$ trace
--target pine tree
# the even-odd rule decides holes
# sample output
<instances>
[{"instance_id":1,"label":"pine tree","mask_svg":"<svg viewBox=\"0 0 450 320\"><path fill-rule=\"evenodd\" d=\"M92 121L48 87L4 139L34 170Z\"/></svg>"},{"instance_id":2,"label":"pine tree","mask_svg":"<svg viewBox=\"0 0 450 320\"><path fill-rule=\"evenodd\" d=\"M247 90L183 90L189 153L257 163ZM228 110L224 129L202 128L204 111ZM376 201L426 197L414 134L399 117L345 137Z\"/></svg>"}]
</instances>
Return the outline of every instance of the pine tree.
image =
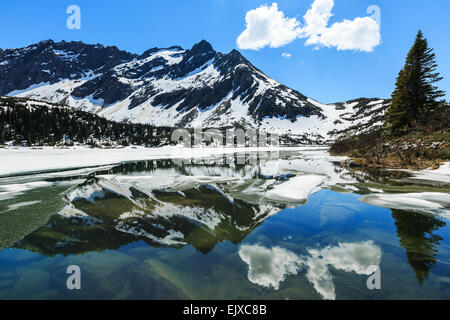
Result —
<instances>
[{"instance_id":1,"label":"pine tree","mask_svg":"<svg viewBox=\"0 0 450 320\"><path fill-rule=\"evenodd\" d=\"M411 108L408 107L408 103L407 99L409 95L407 88L408 88L407 74L404 68L399 73L396 83L396 88L392 95L392 100L390 108L388 110L388 118L387 122L390 127L391 131L394 135L398 135L407 131L408 129L408 125L407 110Z\"/></svg>"},{"instance_id":2,"label":"pine tree","mask_svg":"<svg viewBox=\"0 0 450 320\"><path fill-rule=\"evenodd\" d=\"M428 42L424 37L422 31L419 30L414 44L408 53L405 65L398 75L395 90L392 95L392 101L391 106L388 111L388 116L387 123L392 133L396 135L402 134L415 127L422 124L426 124L429 117L439 104L438 99L444 96L444 92L438 89L434 84L443 79L436 71L437 68L436 57L433 49L428 47Z\"/></svg>"}]
</instances>

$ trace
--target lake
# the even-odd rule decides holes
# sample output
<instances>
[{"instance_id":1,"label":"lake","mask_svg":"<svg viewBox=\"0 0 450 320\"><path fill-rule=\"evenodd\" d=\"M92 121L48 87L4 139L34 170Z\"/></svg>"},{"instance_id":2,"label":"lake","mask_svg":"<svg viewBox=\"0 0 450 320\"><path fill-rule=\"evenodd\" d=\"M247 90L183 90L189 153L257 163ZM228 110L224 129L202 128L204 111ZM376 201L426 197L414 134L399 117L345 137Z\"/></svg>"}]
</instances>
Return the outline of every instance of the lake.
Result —
<instances>
[{"instance_id":1,"label":"lake","mask_svg":"<svg viewBox=\"0 0 450 320\"><path fill-rule=\"evenodd\" d=\"M129 162L117 165L20 175L0 178L0 299L338 299L450 299L450 188L448 182L418 179L403 171L381 170L352 170L342 164L342 159L332 157L325 151L312 148L299 151L282 151L274 155L253 158L245 154L238 154L186 160L182 162L169 159ZM81 290L69 290L67 267L77 265L81 272Z\"/></svg>"}]
</instances>

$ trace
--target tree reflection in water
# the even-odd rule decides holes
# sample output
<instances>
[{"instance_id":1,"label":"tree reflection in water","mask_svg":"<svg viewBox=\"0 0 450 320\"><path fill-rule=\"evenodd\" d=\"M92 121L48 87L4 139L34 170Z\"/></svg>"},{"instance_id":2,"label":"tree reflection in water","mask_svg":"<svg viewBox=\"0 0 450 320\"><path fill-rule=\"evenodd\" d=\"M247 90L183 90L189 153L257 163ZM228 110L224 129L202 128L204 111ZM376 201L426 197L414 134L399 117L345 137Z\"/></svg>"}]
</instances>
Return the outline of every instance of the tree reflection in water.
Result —
<instances>
[{"instance_id":1,"label":"tree reflection in water","mask_svg":"<svg viewBox=\"0 0 450 320\"><path fill-rule=\"evenodd\" d=\"M424 281L428 278L429 271L433 268L437 261L438 247L443 238L433 233L446 226L446 222L435 216L434 215L414 212L408 212L393 209L392 212L401 246L406 249L407 258L416 275L419 284L423 285Z\"/></svg>"}]
</instances>

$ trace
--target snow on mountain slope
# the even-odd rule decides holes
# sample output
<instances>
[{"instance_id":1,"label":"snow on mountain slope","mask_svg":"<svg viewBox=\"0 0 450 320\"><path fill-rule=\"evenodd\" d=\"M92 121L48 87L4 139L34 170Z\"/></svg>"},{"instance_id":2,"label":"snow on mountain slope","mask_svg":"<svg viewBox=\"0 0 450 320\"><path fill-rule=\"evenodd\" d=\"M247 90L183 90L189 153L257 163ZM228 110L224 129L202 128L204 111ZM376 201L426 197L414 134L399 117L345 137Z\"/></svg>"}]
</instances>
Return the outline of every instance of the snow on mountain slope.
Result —
<instances>
[{"instance_id":1,"label":"snow on mountain slope","mask_svg":"<svg viewBox=\"0 0 450 320\"><path fill-rule=\"evenodd\" d=\"M362 99L330 105L323 105L271 79L245 59L238 51L234 50L227 54L216 52L208 42L202 41L188 50L177 47L162 49L157 48L151 49L138 56L121 51L114 47L95 46L76 43L46 41L23 49L9 49L0 53L0 76L0 93L64 104L86 111L92 112L112 120L178 127L233 127L258 128L281 134L288 134L306 143L325 142L346 134L364 131L382 123L383 115L388 103L378 99ZM24 76L13 72L23 64L29 67L25 73L26 81L21 80ZM9 80L2 76L9 76Z\"/></svg>"}]
</instances>

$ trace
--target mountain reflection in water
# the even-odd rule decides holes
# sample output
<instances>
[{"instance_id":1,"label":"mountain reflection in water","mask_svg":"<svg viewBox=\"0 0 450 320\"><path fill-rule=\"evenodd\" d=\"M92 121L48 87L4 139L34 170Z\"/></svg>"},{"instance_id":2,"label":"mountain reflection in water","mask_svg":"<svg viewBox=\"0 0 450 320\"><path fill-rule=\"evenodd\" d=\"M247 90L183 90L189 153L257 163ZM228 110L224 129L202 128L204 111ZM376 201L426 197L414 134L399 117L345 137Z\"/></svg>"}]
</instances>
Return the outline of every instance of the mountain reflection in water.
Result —
<instances>
[{"instance_id":1,"label":"mountain reflection in water","mask_svg":"<svg viewBox=\"0 0 450 320\"><path fill-rule=\"evenodd\" d=\"M29 261L30 267L49 279L48 294L56 297L75 298L54 288L60 280L54 279L46 260L80 262L93 284L103 280L99 266L106 264L122 266L114 272L125 286L117 297L126 298L174 299L217 298L289 298L298 299L381 298L414 298L413 294L442 298L450 280L450 258L447 251L450 232L445 218L437 214L376 207L360 200L363 195L388 193L395 194L423 191L449 193L449 188L409 182L407 172L351 170L325 152L313 150L302 152L280 152L280 159L262 159L256 164L239 165L223 161L220 157L177 164L169 160L142 161L115 166L39 174L0 180L0 245L9 249L0 250L0 298L29 297L30 291L18 286L16 280L28 276L21 271L28 260L19 258L25 252L39 254ZM383 283L388 290L368 291L363 280L379 267L382 271ZM110 287L102 282L100 291L93 291L79 298L112 298L118 284ZM16 192L17 185L38 183L45 182L42 187ZM279 190L291 193L289 201L274 197ZM398 296L395 292L405 292L406 288L417 290L407 296ZM278 188L290 180L293 191ZM9 261L23 261L14 268Z\"/></svg>"}]
</instances>

